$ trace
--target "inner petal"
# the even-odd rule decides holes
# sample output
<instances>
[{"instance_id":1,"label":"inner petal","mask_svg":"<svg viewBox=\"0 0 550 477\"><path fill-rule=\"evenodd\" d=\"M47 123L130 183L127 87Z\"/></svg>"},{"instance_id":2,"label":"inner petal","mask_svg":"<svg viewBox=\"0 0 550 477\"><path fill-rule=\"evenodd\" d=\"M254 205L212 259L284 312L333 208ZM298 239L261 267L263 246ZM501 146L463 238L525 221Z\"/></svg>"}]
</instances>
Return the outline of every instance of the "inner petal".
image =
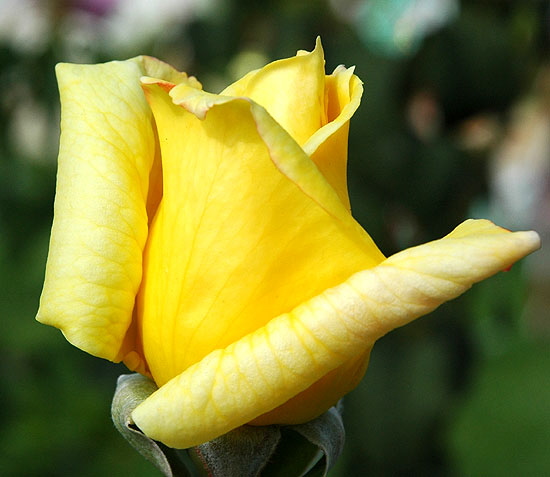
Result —
<instances>
[{"instance_id":1,"label":"inner petal","mask_svg":"<svg viewBox=\"0 0 550 477\"><path fill-rule=\"evenodd\" d=\"M204 120L176 105L161 87L151 84L144 87L155 117L163 162L163 197L152 225L144 257L144 278L138 298L138 315L147 363L157 384L161 385L215 349L222 348L264 325L274 317L292 309L300 303L343 281L355 272L376 265L384 258L367 235L349 216L335 217L308 195L273 163L269 150L259 134L249 101L224 97L209 109ZM281 131L289 145L280 144L281 151L298 151L303 155L297 162L310 160L287 134Z\"/></svg>"},{"instance_id":2,"label":"inner petal","mask_svg":"<svg viewBox=\"0 0 550 477\"><path fill-rule=\"evenodd\" d=\"M269 113L301 146L320 128L326 123L324 53L319 39L313 52L303 52L294 57L280 60L271 63L259 70L251 72L240 80L226 88L221 94L231 96L241 96L250 98L265 108Z\"/></svg>"}]
</instances>

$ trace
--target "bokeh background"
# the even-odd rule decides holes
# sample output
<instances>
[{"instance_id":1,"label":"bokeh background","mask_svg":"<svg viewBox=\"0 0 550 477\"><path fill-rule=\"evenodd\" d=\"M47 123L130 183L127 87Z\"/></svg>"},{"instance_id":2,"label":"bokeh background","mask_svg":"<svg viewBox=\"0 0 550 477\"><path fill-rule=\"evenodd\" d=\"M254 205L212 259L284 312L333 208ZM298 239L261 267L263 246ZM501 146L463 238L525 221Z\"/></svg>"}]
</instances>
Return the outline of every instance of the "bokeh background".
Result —
<instances>
[{"instance_id":1,"label":"bokeh background","mask_svg":"<svg viewBox=\"0 0 550 477\"><path fill-rule=\"evenodd\" d=\"M67 344L59 332L34 322L43 277L54 196L59 112L54 66L58 61L97 62L149 53L199 77L208 90L217 91L250 69L314 46L316 35L321 35L330 72L339 64L353 65L365 84L363 104L351 123L349 179L354 214L386 254L444 235L466 217L486 217L512 229L535 228L547 241L550 233L550 4L541 0L268 0L260 3L252 0L70 0L60 1L0 0L0 352L0 476L140 476L159 475L113 430L109 410L116 379L126 368L91 357ZM550 251L544 248L531 257L415 323L392 333L376 344L365 380L345 401L346 450L330 476L458 476L550 476Z\"/></svg>"}]
</instances>

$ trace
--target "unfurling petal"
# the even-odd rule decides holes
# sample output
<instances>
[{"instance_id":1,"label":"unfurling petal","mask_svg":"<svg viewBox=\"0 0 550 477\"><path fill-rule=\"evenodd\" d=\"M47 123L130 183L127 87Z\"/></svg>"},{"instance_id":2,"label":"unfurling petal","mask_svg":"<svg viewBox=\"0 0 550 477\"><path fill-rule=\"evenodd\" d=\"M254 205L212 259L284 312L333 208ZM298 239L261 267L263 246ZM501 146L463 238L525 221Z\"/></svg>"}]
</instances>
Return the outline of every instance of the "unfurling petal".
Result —
<instances>
[{"instance_id":1,"label":"unfurling petal","mask_svg":"<svg viewBox=\"0 0 550 477\"><path fill-rule=\"evenodd\" d=\"M150 187L150 176L155 156L155 140L150 109L139 84L140 76L152 72L178 82L186 77L160 61L145 56L131 60L95 65L59 64L57 71L62 106L61 137L54 218L44 287L37 320L60 328L71 343L94 355L117 361L124 358L123 342L130 324L136 295L142 276L142 252L147 236L147 205Z\"/></svg>"},{"instance_id":2,"label":"unfurling petal","mask_svg":"<svg viewBox=\"0 0 550 477\"><path fill-rule=\"evenodd\" d=\"M349 209L350 207L347 185L347 163L348 143L349 121L359 106L363 90L362 81L353 74L355 68L338 67L332 75L326 76L326 97L325 101L327 121L325 125L313 134L303 146L304 150L310 157L337 193L344 205Z\"/></svg>"},{"instance_id":3,"label":"unfurling petal","mask_svg":"<svg viewBox=\"0 0 550 477\"><path fill-rule=\"evenodd\" d=\"M274 317L292 309L302 302L341 282L357 271L377 265L384 258L365 231L356 223L318 169L290 135L261 107L251 100L208 94L187 85L175 86L168 94L163 86L148 78L144 80L144 88L155 117L163 160L164 187L163 198L153 222L144 255L144 279L137 300L137 309L146 360L157 384L161 386L215 349L222 348L263 326Z\"/></svg>"},{"instance_id":4,"label":"unfurling petal","mask_svg":"<svg viewBox=\"0 0 550 477\"><path fill-rule=\"evenodd\" d=\"M444 302L461 294L473 284L511 265L540 246L539 236L534 232L510 232L484 220L469 220L442 239L406 250L390 257L376 267L356 273L347 280L272 320L265 326L222 349L214 351L163 386L134 410L132 417L140 429L147 435L172 447L187 448L212 439L254 419L289 400L332 370L368 350L377 339L393 329L431 311Z\"/></svg>"},{"instance_id":5,"label":"unfurling petal","mask_svg":"<svg viewBox=\"0 0 550 477\"><path fill-rule=\"evenodd\" d=\"M312 52L300 52L297 56L276 61L260 69L249 73L222 91L222 96L248 97L268 111L273 118L282 126L298 144L302 145L320 128L326 123L324 55L320 40L317 38L316 47Z\"/></svg>"}]
</instances>

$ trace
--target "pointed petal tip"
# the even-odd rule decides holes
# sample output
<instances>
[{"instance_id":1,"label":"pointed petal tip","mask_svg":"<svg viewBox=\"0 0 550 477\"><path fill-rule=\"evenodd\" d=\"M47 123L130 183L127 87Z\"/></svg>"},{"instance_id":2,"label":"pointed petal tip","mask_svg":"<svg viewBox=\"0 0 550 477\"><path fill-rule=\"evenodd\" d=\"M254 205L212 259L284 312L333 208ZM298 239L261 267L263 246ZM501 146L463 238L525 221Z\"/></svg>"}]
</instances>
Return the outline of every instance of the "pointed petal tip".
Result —
<instances>
[{"instance_id":1,"label":"pointed petal tip","mask_svg":"<svg viewBox=\"0 0 550 477\"><path fill-rule=\"evenodd\" d=\"M316 38L315 49L319 49L318 48L322 50L322 42L321 37L319 34Z\"/></svg>"},{"instance_id":2,"label":"pointed petal tip","mask_svg":"<svg viewBox=\"0 0 550 477\"><path fill-rule=\"evenodd\" d=\"M535 230L517 232L522 241L525 245L526 249L529 250L527 253L531 253L541 248L542 245L540 236Z\"/></svg>"},{"instance_id":3,"label":"pointed petal tip","mask_svg":"<svg viewBox=\"0 0 550 477\"><path fill-rule=\"evenodd\" d=\"M491 221L486 219L468 219L456 227L447 237L451 238L473 240L478 241L483 240L488 243L494 240L499 240L500 248L495 241L494 246L496 252L499 248L508 255L512 263L538 250L541 246L541 240L539 235L535 230L523 231L513 231L495 224Z\"/></svg>"},{"instance_id":4,"label":"pointed petal tip","mask_svg":"<svg viewBox=\"0 0 550 477\"><path fill-rule=\"evenodd\" d=\"M306 55L317 54L324 58L324 50L322 44L321 37L317 35L314 49L312 51L304 50L298 50L296 56L301 56Z\"/></svg>"}]
</instances>

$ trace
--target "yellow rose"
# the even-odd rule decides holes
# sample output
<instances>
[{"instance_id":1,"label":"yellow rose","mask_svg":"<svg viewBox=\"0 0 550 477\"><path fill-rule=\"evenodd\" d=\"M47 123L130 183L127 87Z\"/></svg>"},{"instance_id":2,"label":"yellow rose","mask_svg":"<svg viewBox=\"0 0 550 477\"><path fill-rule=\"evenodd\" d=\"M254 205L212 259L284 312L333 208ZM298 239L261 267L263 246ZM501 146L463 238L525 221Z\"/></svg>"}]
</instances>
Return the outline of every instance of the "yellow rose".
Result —
<instances>
[{"instance_id":1,"label":"yellow rose","mask_svg":"<svg viewBox=\"0 0 550 477\"><path fill-rule=\"evenodd\" d=\"M511 233L486 221L467 221L443 239L406 250L386 259L350 214L345 177L349 120L359 104L363 86L350 68L338 67L332 75L325 75L323 52L319 40L314 50L254 70L219 94L204 93L198 81L153 58L143 57L97 65L57 65L62 107L62 128L55 212L44 288L37 320L60 328L70 342L93 355L120 362L152 378L160 388L133 411L133 418L143 433L170 446L182 448L198 445L244 424L297 423L308 421L326 410L358 383L365 371L373 342L387 332L424 314L540 247L536 232Z\"/></svg>"}]
</instances>

